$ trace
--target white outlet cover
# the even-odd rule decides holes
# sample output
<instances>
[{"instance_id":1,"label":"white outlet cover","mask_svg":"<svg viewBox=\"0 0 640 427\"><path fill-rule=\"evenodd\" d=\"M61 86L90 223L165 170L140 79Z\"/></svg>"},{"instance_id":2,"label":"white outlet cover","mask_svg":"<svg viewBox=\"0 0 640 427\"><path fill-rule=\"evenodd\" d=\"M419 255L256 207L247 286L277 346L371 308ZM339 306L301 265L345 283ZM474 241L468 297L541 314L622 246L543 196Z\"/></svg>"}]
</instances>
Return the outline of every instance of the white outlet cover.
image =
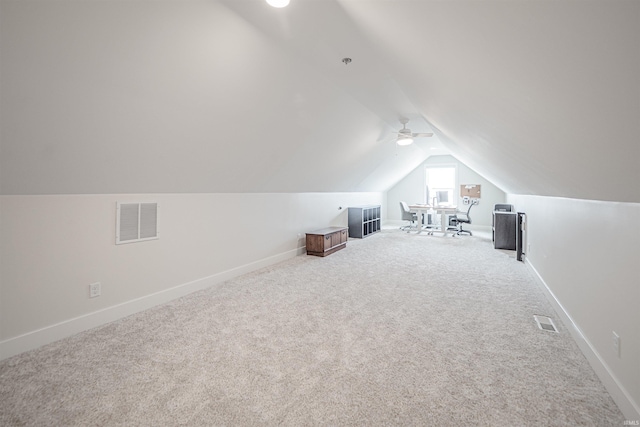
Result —
<instances>
[{"instance_id":1,"label":"white outlet cover","mask_svg":"<svg viewBox=\"0 0 640 427\"><path fill-rule=\"evenodd\" d=\"M101 284L98 282L89 285L89 297L92 298L97 297L101 295Z\"/></svg>"}]
</instances>

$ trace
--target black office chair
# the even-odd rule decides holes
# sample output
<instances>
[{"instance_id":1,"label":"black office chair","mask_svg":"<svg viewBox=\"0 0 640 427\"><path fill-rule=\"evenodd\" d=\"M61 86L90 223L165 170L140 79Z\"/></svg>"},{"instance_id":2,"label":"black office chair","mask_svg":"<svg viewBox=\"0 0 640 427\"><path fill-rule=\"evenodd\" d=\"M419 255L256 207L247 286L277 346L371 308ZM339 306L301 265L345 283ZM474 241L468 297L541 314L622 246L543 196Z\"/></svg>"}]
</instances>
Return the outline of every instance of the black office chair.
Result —
<instances>
[{"instance_id":1,"label":"black office chair","mask_svg":"<svg viewBox=\"0 0 640 427\"><path fill-rule=\"evenodd\" d=\"M407 225L400 227L401 230L407 230L408 233L412 226L414 226L414 222L417 221L417 214L410 211L410 210L406 202L400 200L400 204L402 216L402 220L408 221L411 222Z\"/></svg>"},{"instance_id":2,"label":"black office chair","mask_svg":"<svg viewBox=\"0 0 640 427\"><path fill-rule=\"evenodd\" d=\"M460 235L463 233L468 233L471 237L473 233L469 230L462 229L463 224L471 224L472 222L471 218L469 214L472 207L475 206L471 202L466 213L462 212L458 212L453 216L452 216L450 220L450 224L455 225L458 229L455 235Z\"/></svg>"}]
</instances>

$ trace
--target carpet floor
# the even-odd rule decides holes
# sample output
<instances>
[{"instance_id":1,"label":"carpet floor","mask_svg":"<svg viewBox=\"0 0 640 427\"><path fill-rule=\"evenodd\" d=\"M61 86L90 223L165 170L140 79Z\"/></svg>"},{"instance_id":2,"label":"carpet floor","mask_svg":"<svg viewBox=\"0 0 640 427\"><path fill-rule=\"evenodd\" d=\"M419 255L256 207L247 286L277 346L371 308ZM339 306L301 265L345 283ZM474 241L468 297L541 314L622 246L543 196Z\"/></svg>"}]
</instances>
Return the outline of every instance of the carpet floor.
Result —
<instances>
[{"instance_id":1,"label":"carpet floor","mask_svg":"<svg viewBox=\"0 0 640 427\"><path fill-rule=\"evenodd\" d=\"M361 425L443 426L466 425L495 426L621 426L625 419L555 313L526 266L504 252L493 249L490 241L482 238L421 236L386 230L362 240L350 239L345 249L323 258L302 255L109 324L73 336L0 362L0 425L105 426L146 426ZM537 314L553 317L560 333L540 330L532 317Z\"/></svg>"}]
</instances>

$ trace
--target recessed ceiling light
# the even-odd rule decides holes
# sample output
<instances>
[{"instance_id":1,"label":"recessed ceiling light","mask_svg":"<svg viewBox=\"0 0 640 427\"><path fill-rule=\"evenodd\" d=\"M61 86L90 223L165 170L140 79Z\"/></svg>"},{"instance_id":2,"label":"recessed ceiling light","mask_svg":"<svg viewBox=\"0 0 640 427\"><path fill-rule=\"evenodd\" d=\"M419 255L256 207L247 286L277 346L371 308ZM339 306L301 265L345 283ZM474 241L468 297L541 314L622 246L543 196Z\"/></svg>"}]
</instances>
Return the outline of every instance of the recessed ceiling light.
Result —
<instances>
[{"instance_id":1,"label":"recessed ceiling light","mask_svg":"<svg viewBox=\"0 0 640 427\"><path fill-rule=\"evenodd\" d=\"M266 0L269 5L273 7L280 8L286 7L289 4L290 0Z\"/></svg>"}]
</instances>

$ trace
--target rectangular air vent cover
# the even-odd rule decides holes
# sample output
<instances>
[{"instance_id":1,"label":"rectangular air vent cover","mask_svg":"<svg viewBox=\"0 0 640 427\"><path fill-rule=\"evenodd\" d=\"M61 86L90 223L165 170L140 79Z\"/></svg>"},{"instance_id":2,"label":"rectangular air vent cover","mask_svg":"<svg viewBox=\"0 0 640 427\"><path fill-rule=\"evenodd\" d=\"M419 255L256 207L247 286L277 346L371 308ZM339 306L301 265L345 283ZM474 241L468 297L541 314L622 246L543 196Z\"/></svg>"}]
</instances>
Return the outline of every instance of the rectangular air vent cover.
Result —
<instances>
[{"instance_id":1,"label":"rectangular air vent cover","mask_svg":"<svg viewBox=\"0 0 640 427\"><path fill-rule=\"evenodd\" d=\"M130 243L156 239L159 239L158 226L158 204L149 202L139 203L125 203L117 202L116 244Z\"/></svg>"},{"instance_id":2,"label":"rectangular air vent cover","mask_svg":"<svg viewBox=\"0 0 640 427\"><path fill-rule=\"evenodd\" d=\"M534 315L534 318L537 324L540 329L552 332L558 333L558 331L553 321L550 317L539 315Z\"/></svg>"}]
</instances>

